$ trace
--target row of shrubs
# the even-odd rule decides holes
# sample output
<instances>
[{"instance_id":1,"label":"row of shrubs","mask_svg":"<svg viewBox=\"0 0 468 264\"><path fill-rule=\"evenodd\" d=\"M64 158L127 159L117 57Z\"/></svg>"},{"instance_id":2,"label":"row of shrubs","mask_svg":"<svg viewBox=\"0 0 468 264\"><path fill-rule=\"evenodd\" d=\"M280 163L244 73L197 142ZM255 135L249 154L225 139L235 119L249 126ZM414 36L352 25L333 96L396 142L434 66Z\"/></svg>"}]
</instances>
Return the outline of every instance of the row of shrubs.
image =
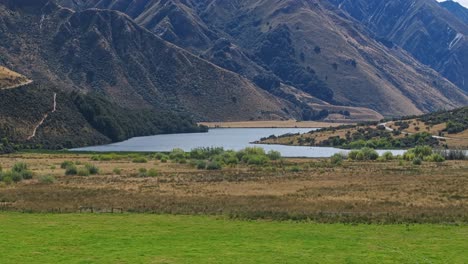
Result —
<instances>
[{"instance_id":1,"label":"row of shrubs","mask_svg":"<svg viewBox=\"0 0 468 264\"><path fill-rule=\"evenodd\" d=\"M420 165L423 161L430 162L443 162L447 160L466 160L466 152L462 150L435 150L429 146L417 146L417 147L410 149L402 155L394 156L392 152L386 152L381 155L378 154L378 152L371 148L363 148L359 150L354 150L347 153L342 153L336 154L331 157L331 162L334 164L341 164L343 160L347 159L354 161L380 161L382 162L394 160L402 160L409 161L416 165Z\"/></svg>"},{"instance_id":2,"label":"row of shrubs","mask_svg":"<svg viewBox=\"0 0 468 264\"><path fill-rule=\"evenodd\" d=\"M239 164L256 165L264 165L270 161L281 160L281 154L276 151L265 152L264 148L256 147L249 147L239 151L225 150L223 148L215 147L206 147L204 148L196 148L187 153L181 149L173 149L169 154L162 153L146 154L148 155L138 154L131 154L125 155L112 153L108 154L92 155L91 160L99 161L120 160L126 158L131 159L133 163L146 163L152 159L161 161L163 163L170 161L182 164L188 163L199 169L216 170L220 169L225 166L234 166Z\"/></svg>"},{"instance_id":3,"label":"row of shrubs","mask_svg":"<svg viewBox=\"0 0 468 264\"><path fill-rule=\"evenodd\" d=\"M98 175L99 173L99 168L96 166L92 164L87 163L82 166L78 166L76 165L81 165L70 161L63 161L60 168L65 169L65 175L70 176L78 175L79 176L83 176Z\"/></svg>"}]
</instances>

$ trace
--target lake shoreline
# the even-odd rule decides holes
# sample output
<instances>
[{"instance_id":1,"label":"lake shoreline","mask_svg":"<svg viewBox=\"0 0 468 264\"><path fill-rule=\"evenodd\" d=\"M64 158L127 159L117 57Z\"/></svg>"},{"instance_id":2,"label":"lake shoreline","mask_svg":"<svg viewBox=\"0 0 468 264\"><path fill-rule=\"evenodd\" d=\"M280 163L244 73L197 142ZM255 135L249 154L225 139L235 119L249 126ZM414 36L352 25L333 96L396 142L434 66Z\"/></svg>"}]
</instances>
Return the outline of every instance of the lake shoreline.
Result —
<instances>
[{"instance_id":1,"label":"lake shoreline","mask_svg":"<svg viewBox=\"0 0 468 264\"><path fill-rule=\"evenodd\" d=\"M347 124L355 124L354 122L347 123L339 122L335 123L331 122L306 121L287 120L285 121L248 121L226 122L200 122L197 124L206 126L211 129L218 128L317 128L332 127L336 127Z\"/></svg>"}]
</instances>

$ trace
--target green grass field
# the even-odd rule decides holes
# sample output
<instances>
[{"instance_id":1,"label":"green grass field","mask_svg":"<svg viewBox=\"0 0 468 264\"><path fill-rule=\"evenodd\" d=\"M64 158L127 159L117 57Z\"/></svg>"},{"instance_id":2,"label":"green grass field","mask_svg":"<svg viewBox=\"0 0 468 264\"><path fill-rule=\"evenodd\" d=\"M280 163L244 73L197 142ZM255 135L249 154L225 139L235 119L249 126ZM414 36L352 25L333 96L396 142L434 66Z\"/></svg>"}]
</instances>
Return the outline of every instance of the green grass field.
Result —
<instances>
[{"instance_id":1,"label":"green grass field","mask_svg":"<svg viewBox=\"0 0 468 264\"><path fill-rule=\"evenodd\" d=\"M84 214L36 214L0 213L0 264L11 263L466 263L468 259L468 226L422 225L409 226L403 225L358 225L299 223L292 222L240 221L204 216L181 216L134 214L108 215Z\"/></svg>"}]
</instances>

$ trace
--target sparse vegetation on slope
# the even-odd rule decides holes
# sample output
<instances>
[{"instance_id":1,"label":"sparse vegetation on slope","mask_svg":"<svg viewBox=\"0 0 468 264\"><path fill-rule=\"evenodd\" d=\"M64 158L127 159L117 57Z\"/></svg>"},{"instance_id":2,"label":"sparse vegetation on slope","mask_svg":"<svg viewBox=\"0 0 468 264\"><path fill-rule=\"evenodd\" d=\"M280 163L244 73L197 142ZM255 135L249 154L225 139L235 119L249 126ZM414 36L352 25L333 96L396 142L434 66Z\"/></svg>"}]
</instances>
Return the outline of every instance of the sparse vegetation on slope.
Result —
<instances>
[{"instance_id":1,"label":"sparse vegetation on slope","mask_svg":"<svg viewBox=\"0 0 468 264\"><path fill-rule=\"evenodd\" d=\"M376 122L367 124L347 125L339 127L322 129L301 135L294 135L272 136L261 139L259 143L272 144L299 145L304 146L327 146L351 149L358 149L366 147L380 149L403 148L412 148L417 146L426 145L437 147L464 148L468 147L468 107L448 111L441 111L417 117L408 117L387 122L380 124Z\"/></svg>"}]
</instances>

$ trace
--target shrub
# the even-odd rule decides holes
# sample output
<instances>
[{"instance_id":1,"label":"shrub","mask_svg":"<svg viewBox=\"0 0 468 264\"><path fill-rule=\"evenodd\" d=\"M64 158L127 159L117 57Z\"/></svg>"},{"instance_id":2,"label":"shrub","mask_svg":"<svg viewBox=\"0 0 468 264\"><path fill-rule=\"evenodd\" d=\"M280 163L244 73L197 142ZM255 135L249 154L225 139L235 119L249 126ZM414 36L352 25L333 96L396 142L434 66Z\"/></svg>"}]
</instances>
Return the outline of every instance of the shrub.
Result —
<instances>
[{"instance_id":1,"label":"shrub","mask_svg":"<svg viewBox=\"0 0 468 264\"><path fill-rule=\"evenodd\" d=\"M292 172L300 172L302 169L300 167L296 165L297 166L293 166L288 169Z\"/></svg>"},{"instance_id":2,"label":"shrub","mask_svg":"<svg viewBox=\"0 0 468 264\"><path fill-rule=\"evenodd\" d=\"M363 153L365 161L366 160L377 160L379 157L378 153L373 149L369 148L364 148L360 150Z\"/></svg>"},{"instance_id":3,"label":"shrub","mask_svg":"<svg viewBox=\"0 0 468 264\"><path fill-rule=\"evenodd\" d=\"M3 175L2 180L4 183L8 185L13 183L13 179L12 179L11 175L7 174L5 175Z\"/></svg>"},{"instance_id":4,"label":"shrub","mask_svg":"<svg viewBox=\"0 0 468 264\"><path fill-rule=\"evenodd\" d=\"M332 156L330 160L331 164L336 165L340 165L344 162L343 161L344 158L342 154L337 153Z\"/></svg>"},{"instance_id":5,"label":"shrub","mask_svg":"<svg viewBox=\"0 0 468 264\"><path fill-rule=\"evenodd\" d=\"M91 175L95 175L99 174L99 168L92 164L85 164L85 168L88 170Z\"/></svg>"},{"instance_id":6,"label":"shrub","mask_svg":"<svg viewBox=\"0 0 468 264\"><path fill-rule=\"evenodd\" d=\"M250 154L243 157L243 162L244 162L250 165L263 165L269 161L268 157L265 155L260 155Z\"/></svg>"},{"instance_id":7,"label":"shrub","mask_svg":"<svg viewBox=\"0 0 468 264\"><path fill-rule=\"evenodd\" d=\"M63 162L62 162L60 166L62 169L66 169L70 166L74 165L74 163L70 161L65 161Z\"/></svg>"},{"instance_id":8,"label":"shrub","mask_svg":"<svg viewBox=\"0 0 468 264\"><path fill-rule=\"evenodd\" d=\"M348 154L348 159L353 160L357 160L357 155L358 157L359 151L357 150L352 150L354 151L350 151Z\"/></svg>"},{"instance_id":9,"label":"shrub","mask_svg":"<svg viewBox=\"0 0 468 264\"><path fill-rule=\"evenodd\" d=\"M139 157L135 157L132 161L134 163L147 163L148 161L145 157L141 156L137 156Z\"/></svg>"},{"instance_id":10,"label":"shrub","mask_svg":"<svg viewBox=\"0 0 468 264\"><path fill-rule=\"evenodd\" d=\"M12 171L11 170L10 176L14 183L15 182L19 182L23 180L22 174L20 172Z\"/></svg>"},{"instance_id":11,"label":"shrub","mask_svg":"<svg viewBox=\"0 0 468 264\"><path fill-rule=\"evenodd\" d=\"M418 157L414 158L412 162L414 166L415 165L422 165L422 159Z\"/></svg>"},{"instance_id":12,"label":"shrub","mask_svg":"<svg viewBox=\"0 0 468 264\"><path fill-rule=\"evenodd\" d=\"M185 152L181 149L177 148L172 150L169 156L171 160L176 160L185 159Z\"/></svg>"},{"instance_id":13,"label":"shrub","mask_svg":"<svg viewBox=\"0 0 468 264\"><path fill-rule=\"evenodd\" d=\"M429 156L426 156L424 159L424 161L431 162L439 162L437 163L444 162L445 160L445 158L441 155L437 153L434 153Z\"/></svg>"},{"instance_id":14,"label":"shrub","mask_svg":"<svg viewBox=\"0 0 468 264\"><path fill-rule=\"evenodd\" d=\"M423 158L427 156L430 156L433 152L432 148L429 146L418 146L413 149L412 149L416 156L420 158Z\"/></svg>"},{"instance_id":15,"label":"shrub","mask_svg":"<svg viewBox=\"0 0 468 264\"><path fill-rule=\"evenodd\" d=\"M207 170L220 170L222 169L222 165L218 162L214 161L212 161L208 163L206 167Z\"/></svg>"},{"instance_id":16,"label":"shrub","mask_svg":"<svg viewBox=\"0 0 468 264\"><path fill-rule=\"evenodd\" d=\"M271 150L270 150L267 155L268 156L270 160L277 160L281 159L281 153L277 151Z\"/></svg>"},{"instance_id":17,"label":"shrub","mask_svg":"<svg viewBox=\"0 0 468 264\"><path fill-rule=\"evenodd\" d=\"M385 162L386 161L390 161L394 159L393 153L391 152L386 152L381 155L383 156L380 156L378 160L381 161Z\"/></svg>"},{"instance_id":18,"label":"shrub","mask_svg":"<svg viewBox=\"0 0 468 264\"><path fill-rule=\"evenodd\" d=\"M113 173L117 175L121 175L122 171L120 168L114 168L113 171Z\"/></svg>"},{"instance_id":19,"label":"shrub","mask_svg":"<svg viewBox=\"0 0 468 264\"><path fill-rule=\"evenodd\" d=\"M72 175L77 175L78 171L76 166L73 164L69 165L67 168L66 166L65 175L71 176Z\"/></svg>"},{"instance_id":20,"label":"shrub","mask_svg":"<svg viewBox=\"0 0 468 264\"><path fill-rule=\"evenodd\" d=\"M150 168L152 169L148 170L147 175L149 177L157 177L158 175L158 173L156 169L154 168Z\"/></svg>"},{"instance_id":21,"label":"shrub","mask_svg":"<svg viewBox=\"0 0 468 264\"><path fill-rule=\"evenodd\" d=\"M79 168L76 174L79 176L89 176L90 174L89 170L85 167L81 167L83 168Z\"/></svg>"},{"instance_id":22,"label":"shrub","mask_svg":"<svg viewBox=\"0 0 468 264\"><path fill-rule=\"evenodd\" d=\"M17 173L21 174L21 178L24 179L31 179L33 178L33 174L32 171L28 170L24 170L20 172Z\"/></svg>"},{"instance_id":23,"label":"shrub","mask_svg":"<svg viewBox=\"0 0 468 264\"><path fill-rule=\"evenodd\" d=\"M38 178L39 182L43 184L51 184L55 183L56 180L54 176L50 175L43 175Z\"/></svg>"},{"instance_id":24,"label":"shrub","mask_svg":"<svg viewBox=\"0 0 468 264\"><path fill-rule=\"evenodd\" d=\"M168 159L169 159L168 156L163 156L160 161L162 162L160 163L167 163Z\"/></svg>"},{"instance_id":25,"label":"shrub","mask_svg":"<svg viewBox=\"0 0 468 264\"><path fill-rule=\"evenodd\" d=\"M198 161L196 165L197 169L202 170L206 169L207 165L206 161Z\"/></svg>"},{"instance_id":26,"label":"shrub","mask_svg":"<svg viewBox=\"0 0 468 264\"><path fill-rule=\"evenodd\" d=\"M15 172L21 172L27 170L28 168L27 164L23 162L19 162L15 164L14 165L11 170Z\"/></svg>"},{"instance_id":27,"label":"shrub","mask_svg":"<svg viewBox=\"0 0 468 264\"><path fill-rule=\"evenodd\" d=\"M139 171L138 176L141 177L147 177L147 172L148 172L146 168L140 168Z\"/></svg>"}]
</instances>

